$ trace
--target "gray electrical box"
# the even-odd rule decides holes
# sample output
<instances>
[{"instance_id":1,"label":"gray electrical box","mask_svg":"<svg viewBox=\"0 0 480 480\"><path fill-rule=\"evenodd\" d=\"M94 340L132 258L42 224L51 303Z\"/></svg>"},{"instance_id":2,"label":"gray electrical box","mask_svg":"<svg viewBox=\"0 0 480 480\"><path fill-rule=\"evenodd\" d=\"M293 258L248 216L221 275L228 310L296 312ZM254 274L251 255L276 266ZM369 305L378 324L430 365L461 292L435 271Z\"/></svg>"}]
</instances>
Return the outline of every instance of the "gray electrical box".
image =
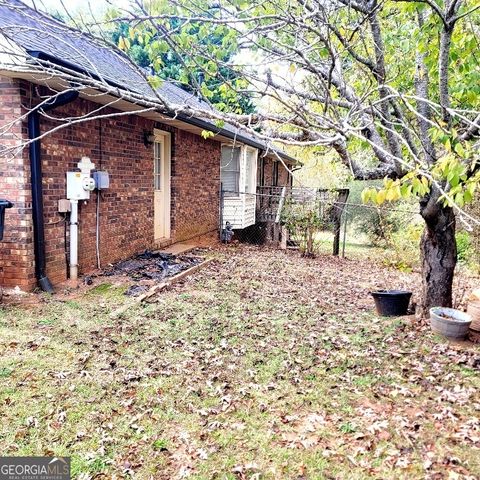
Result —
<instances>
[{"instance_id":1,"label":"gray electrical box","mask_svg":"<svg viewBox=\"0 0 480 480\"><path fill-rule=\"evenodd\" d=\"M107 171L94 171L93 173L93 177L95 181L95 188L99 190L108 189L109 187L109 175Z\"/></svg>"}]
</instances>

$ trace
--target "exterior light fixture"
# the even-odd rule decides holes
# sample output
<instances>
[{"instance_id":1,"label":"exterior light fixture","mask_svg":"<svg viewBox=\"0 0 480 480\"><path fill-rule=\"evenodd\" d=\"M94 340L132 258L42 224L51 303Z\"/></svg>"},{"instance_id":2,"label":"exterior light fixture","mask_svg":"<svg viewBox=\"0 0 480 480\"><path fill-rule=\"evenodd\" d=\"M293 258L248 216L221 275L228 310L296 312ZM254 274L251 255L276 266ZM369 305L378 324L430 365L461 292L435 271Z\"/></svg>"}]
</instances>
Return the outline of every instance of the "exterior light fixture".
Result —
<instances>
[{"instance_id":1,"label":"exterior light fixture","mask_svg":"<svg viewBox=\"0 0 480 480\"><path fill-rule=\"evenodd\" d=\"M145 147L149 147L153 145L155 137L154 136L150 131L146 130L144 130L143 135L143 139Z\"/></svg>"}]
</instances>

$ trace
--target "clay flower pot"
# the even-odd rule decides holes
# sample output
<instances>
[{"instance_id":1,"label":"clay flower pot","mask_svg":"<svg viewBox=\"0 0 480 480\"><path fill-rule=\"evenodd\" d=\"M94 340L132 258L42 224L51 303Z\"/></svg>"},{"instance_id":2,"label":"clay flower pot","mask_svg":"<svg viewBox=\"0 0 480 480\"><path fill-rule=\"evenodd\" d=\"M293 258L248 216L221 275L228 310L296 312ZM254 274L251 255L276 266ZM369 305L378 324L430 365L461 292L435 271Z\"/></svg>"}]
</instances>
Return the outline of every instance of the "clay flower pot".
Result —
<instances>
[{"instance_id":1,"label":"clay flower pot","mask_svg":"<svg viewBox=\"0 0 480 480\"><path fill-rule=\"evenodd\" d=\"M442 335L448 338L460 340L465 338L468 334L469 329L472 319L470 315L455 309L443 307L434 307L430 309L430 322L433 331Z\"/></svg>"},{"instance_id":2,"label":"clay flower pot","mask_svg":"<svg viewBox=\"0 0 480 480\"><path fill-rule=\"evenodd\" d=\"M472 322L470 326L470 329L475 331L480 332L480 301L471 301L467 306L467 312L472 318Z\"/></svg>"}]
</instances>

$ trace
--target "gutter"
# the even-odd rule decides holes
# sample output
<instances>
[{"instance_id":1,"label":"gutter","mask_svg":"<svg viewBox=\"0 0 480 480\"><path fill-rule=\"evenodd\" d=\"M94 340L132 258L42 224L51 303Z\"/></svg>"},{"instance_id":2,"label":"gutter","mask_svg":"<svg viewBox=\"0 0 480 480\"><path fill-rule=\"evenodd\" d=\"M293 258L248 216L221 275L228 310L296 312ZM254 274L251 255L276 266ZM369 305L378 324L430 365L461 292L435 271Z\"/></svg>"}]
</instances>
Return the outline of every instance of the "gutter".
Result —
<instances>
[{"instance_id":1,"label":"gutter","mask_svg":"<svg viewBox=\"0 0 480 480\"><path fill-rule=\"evenodd\" d=\"M217 135L223 136L232 140L237 140L240 142L261 150L265 151L267 146L240 133L222 128L218 128L213 124L207 121L184 114L173 114L169 112L160 112L173 119L177 119L187 124L206 130L211 131ZM37 59L50 62L79 73L83 75L87 75L96 80L106 82L111 86L122 90L126 90L125 85L121 85L112 80L105 78L101 78L96 74L91 72L68 61L66 61L40 51L27 51L28 55ZM279 150L273 150L282 158L290 162L298 163L298 160Z\"/></svg>"},{"instance_id":2,"label":"gutter","mask_svg":"<svg viewBox=\"0 0 480 480\"><path fill-rule=\"evenodd\" d=\"M221 128L219 128L208 122L194 117L190 117L184 114L180 114L173 117L183 122L203 129L211 131L217 135L223 136L232 140L236 140L240 142L261 150L266 151L266 145L254 140L253 140L245 135ZM270 149L278 154L282 158L290 162L298 163L298 160L281 151Z\"/></svg>"},{"instance_id":3,"label":"gutter","mask_svg":"<svg viewBox=\"0 0 480 480\"><path fill-rule=\"evenodd\" d=\"M34 240L35 268L35 273L38 284L42 290L50 293L54 293L54 289L46 274L45 234L44 229L43 202L42 170L40 132L40 112L46 112L67 104L77 99L79 95L78 91L70 90L59 95L53 100L39 107L35 107L28 115L28 137L30 141L29 149L31 176L32 208L32 213Z\"/></svg>"}]
</instances>

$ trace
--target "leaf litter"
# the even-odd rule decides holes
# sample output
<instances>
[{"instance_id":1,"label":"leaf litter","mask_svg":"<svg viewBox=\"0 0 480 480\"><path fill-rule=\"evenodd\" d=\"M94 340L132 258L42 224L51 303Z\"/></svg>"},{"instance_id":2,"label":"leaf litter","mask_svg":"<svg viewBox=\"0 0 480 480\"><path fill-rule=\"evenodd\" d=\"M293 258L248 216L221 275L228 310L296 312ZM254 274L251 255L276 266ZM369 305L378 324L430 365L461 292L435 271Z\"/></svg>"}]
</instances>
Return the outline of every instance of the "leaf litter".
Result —
<instances>
[{"instance_id":1,"label":"leaf litter","mask_svg":"<svg viewBox=\"0 0 480 480\"><path fill-rule=\"evenodd\" d=\"M296 253L250 247L231 246L217 251L217 261L118 319L112 321L107 314L126 301L120 291L103 292L97 302L88 294L72 303L51 299L32 311L3 309L0 316L0 348L8 354L1 356L0 377L1 448L5 455L54 453L72 456L74 478L205 479L285 479L342 478L469 479L480 478L479 347L469 343L451 344L432 334L428 326L412 317L380 318L374 314L369 291L379 288L409 288L418 294L419 276L392 270L366 259L347 260L325 256L307 260Z\"/></svg>"}]
</instances>

